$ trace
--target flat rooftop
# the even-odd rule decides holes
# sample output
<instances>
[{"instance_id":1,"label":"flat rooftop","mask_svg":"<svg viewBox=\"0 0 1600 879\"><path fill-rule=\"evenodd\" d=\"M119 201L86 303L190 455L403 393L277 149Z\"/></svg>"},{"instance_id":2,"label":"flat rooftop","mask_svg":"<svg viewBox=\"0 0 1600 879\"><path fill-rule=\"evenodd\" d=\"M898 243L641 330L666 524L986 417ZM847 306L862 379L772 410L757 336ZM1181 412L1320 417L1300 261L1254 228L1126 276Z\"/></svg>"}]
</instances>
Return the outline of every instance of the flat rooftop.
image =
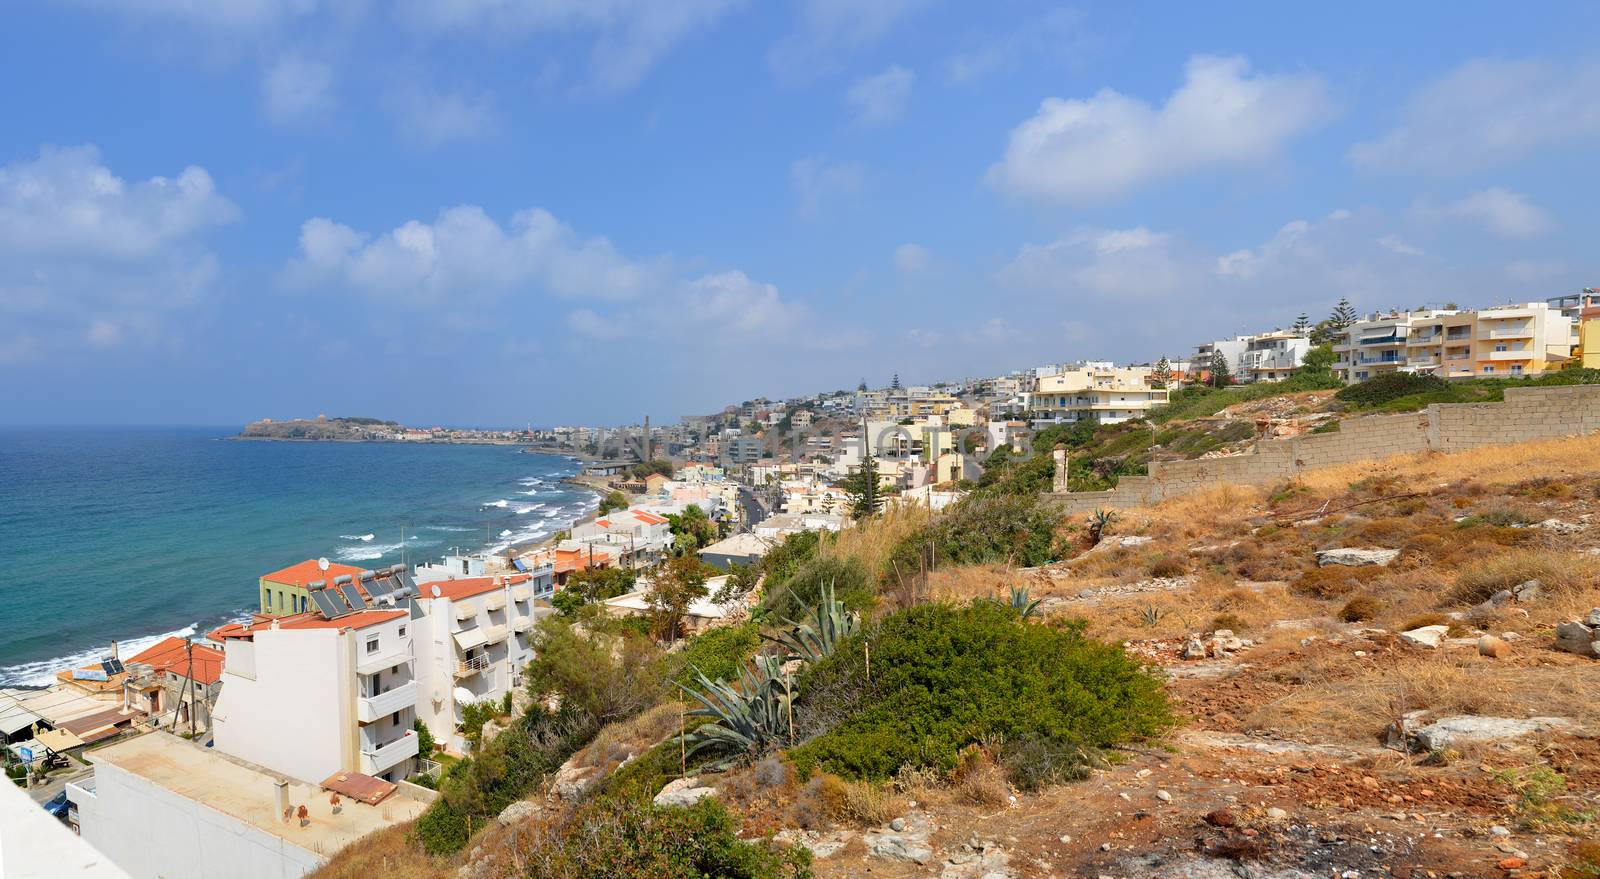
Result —
<instances>
[{"instance_id":1,"label":"flat rooftop","mask_svg":"<svg viewBox=\"0 0 1600 879\"><path fill-rule=\"evenodd\" d=\"M333 814L329 792L290 778L288 800L295 809L304 804L309 814L305 827L297 817L285 822L276 805L275 782L283 776L204 748L169 734L157 732L144 735L89 753L88 758L97 765L112 766L248 824L306 850L329 856L367 834L416 817L428 806L398 791L374 806L343 798L340 814Z\"/></svg>"}]
</instances>

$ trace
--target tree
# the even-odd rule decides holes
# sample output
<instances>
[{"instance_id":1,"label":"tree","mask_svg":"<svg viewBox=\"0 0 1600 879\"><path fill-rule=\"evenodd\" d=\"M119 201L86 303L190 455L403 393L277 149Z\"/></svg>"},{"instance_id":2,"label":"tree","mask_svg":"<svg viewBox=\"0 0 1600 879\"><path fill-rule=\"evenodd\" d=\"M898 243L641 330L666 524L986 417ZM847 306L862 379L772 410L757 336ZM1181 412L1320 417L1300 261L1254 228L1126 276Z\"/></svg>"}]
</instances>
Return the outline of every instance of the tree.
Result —
<instances>
[{"instance_id":1,"label":"tree","mask_svg":"<svg viewBox=\"0 0 1600 879\"><path fill-rule=\"evenodd\" d=\"M694 601L708 596L708 568L695 556L683 556L669 560L656 568L652 576L652 586L645 596L652 614L652 627L658 639L675 641L679 635L689 608Z\"/></svg>"},{"instance_id":2,"label":"tree","mask_svg":"<svg viewBox=\"0 0 1600 879\"><path fill-rule=\"evenodd\" d=\"M1339 331L1345 330L1357 321L1357 313L1346 297L1341 297L1331 313L1328 321L1332 329Z\"/></svg>"},{"instance_id":3,"label":"tree","mask_svg":"<svg viewBox=\"0 0 1600 879\"><path fill-rule=\"evenodd\" d=\"M895 373L892 378L890 389L893 390L897 390L901 389L900 380L897 373Z\"/></svg>"},{"instance_id":4,"label":"tree","mask_svg":"<svg viewBox=\"0 0 1600 879\"><path fill-rule=\"evenodd\" d=\"M1332 365L1335 361L1335 355L1330 344L1321 344L1310 348L1304 356L1300 368L1301 374L1314 375L1332 374Z\"/></svg>"},{"instance_id":5,"label":"tree","mask_svg":"<svg viewBox=\"0 0 1600 879\"><path fill-rule=\"evenodd\" d=\"M621 491L612 490L602 499L598 508L597 515L603 517L613 511L628 508L628 499Z\"/></svg>"},{"instance_id":6,"label":"tree","mask_svg":"<svg viewBox=\"0 0 1600 879\"><path fill-rule=\"evenodd\" d=\"M1307 314L1303 311L1297 318L1291 328L1291 332L1303 337L1309 335L1312 328L1312 325Z\"/></svg>"},{"instance_id":7,"label":"tree","mask_svg":"<svg viewBox=\"0 0 1600 879\"><path fill-rule=\"evenodd\" d=\"M566 616L574 616L582 606L626 594L632 590L636 579L633 571L622 568L596 568L592 567L576 571L570 576L566 585L555 594L551 600L552 606Z\"/></svg>"},{"instance_id":8,"label":"tree","mask_svg":"<svg viewBox=\"0 0 1600 879\"><path fill-rule=\"evenodd\" d=\"M877 511L880 502L879 497L878 471L875 459L869 453L862 461L857 471L846 477L841 484L849 498L851 515L858 520L864 519Z\"/></svg>"},{"instance_id":9,"label":"tree","mask_svg":"<svg viewBox=\"0 0 1600 879\"><path fill-rule=\"evenodd\" d=\"M1213 353L1209 366L1210 376L1208 382L1212 387L1219 388L1224 387L1232 383L1233 377L1225 355L1220 350Z\"/></svg>"},{"instance_id":10,"label":"tree","mask_svg":"<svg viewBox=\"0 0 1600 879\"><path fill-rule=\"evenodd\" d=\"M690 505L681 514L667 514L670 532L675 535L674 552L679 555L689 555L716 541L718 537L718 528L706 515L698 505Z\"/></svg>"},{"instance_id":11,"label":"tree","mask_svg":"<svg viewBox=\"0 0 1600 879\"><path fill-rule=\"evenodd\" d=\"M1164 355L1156 363L1152 379L1152 385L1157 388L1166 388L1172 376L1172 370L1170 362Z\"/></svg>"}]
</instances>

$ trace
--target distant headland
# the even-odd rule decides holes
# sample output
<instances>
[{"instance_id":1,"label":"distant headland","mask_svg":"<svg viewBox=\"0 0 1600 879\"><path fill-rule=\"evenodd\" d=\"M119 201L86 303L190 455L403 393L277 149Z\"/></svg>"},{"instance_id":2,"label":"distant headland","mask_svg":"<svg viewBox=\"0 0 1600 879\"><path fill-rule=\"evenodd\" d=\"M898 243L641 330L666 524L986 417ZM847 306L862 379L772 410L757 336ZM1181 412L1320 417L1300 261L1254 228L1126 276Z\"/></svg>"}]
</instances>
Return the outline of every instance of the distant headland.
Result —
<instances>
[{"instance_id":1,"label":"distant headland","mask_svg":"<svg viewBox=\"0 0 1600 879\"><path fill-rule=\"evenodd\" d=\"M265 441L336 442L388 442L525 445L534 441L534 433L526 430L431 427L427 428L405 426L397 422L368 417L331 417L320 415L314 418L281 420L263 419L249 423L232 439Z\"/></svg>"}]
</instances>

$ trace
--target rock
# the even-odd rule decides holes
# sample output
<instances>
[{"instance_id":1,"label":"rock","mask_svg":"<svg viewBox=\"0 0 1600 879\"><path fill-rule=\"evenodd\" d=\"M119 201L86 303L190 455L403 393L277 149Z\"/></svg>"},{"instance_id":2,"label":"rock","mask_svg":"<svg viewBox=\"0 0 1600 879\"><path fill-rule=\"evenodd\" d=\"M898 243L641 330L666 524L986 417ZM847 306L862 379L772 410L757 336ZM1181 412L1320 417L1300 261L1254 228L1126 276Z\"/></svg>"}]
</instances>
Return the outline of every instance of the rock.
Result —
<instances>
[{"instance_id":1,"label":"rock","mask_svg":"<svg viewBox=\"0 0 1600 879\"><path fill-rule=\"evenodd\" d=\"M1515 870L1526 866L1527 862L1524 858L1514 857L1507 857L1497 862L1497 868L1504 870Z\"/></svg>"},{"instance_id":2,"label":"rock","mask_svg":"<svg viewBox=\"0 0 1600 879\"><path fill-rule=\"evenodd\" d=\"M715 794L715 789L708 786L700 786L698 777L676 779L666 784L653 800L655 805L665 807L687 807L704 798Z\"/></svg>"},{"instance_id":3,"label":"rock","mask_svg":"<svg viewBox=\"0 0 1600 879\"><path fill-rule=\"evenodd\" d=\"M519 800L508 805L497 815L497 821L503 826L510 826L521 823L535 816L542 810L542 806L531 800Z\"/></svg>"},{"instance_id":4,"label":"rock","mask_svg":"<svg viewBox=\"0 0 1600 879\"><path fill-rule=\"evenodd\" d=\"M889 822L890 829L896 832L900 832L905 830L906 824L903 818L899 818L897 817Z\"/></svg>"},{"instance_id":5,"label":"rock","mask_svg":"<svg viewBox=\"0 0 1600 879\"><path fill-rule=\"evenodd\" d=\"M1513 591L1516 602L1525 603L1537 600L1541 597L1543 592L1541 582L1536 579L1531 579L1518 584Z\"/></svg>"},{"instance_id":6,"label":"rock","mask_svg":"<svg viewBox=\"0 0 1600 879\"><path fill-rule=\"evenodd\" d=\"M599 772L598 767L579 767L569 763L560 769L551 781L550 792L555 796L568 801L577 801L598 780Z\"/></svg>"},{"instance_id":7,"label":"rock","mask_svg":"<svg viewBox=\"0 0 1600 879\"><path fill-rule=\"evenodd\" d=\"M1172 795L1168 791L1164 790L1156 790L1155 797L1162 802L1169 803L1172 801Z\"/></svg>"},{"instance_id":8,"label":"rock","mask_svg":"<svg viewBox=\"0 0 1600 879\"><path fill-rule=\"evenodd\" d=\"M927 864L934 857L931 849L927 846L898 835L869 833L866 839L866 845L869 856L888 860L911 861L920 864Z\"/></svg>"},{"instance_id":9,"label":"rock","mask_svg":"<svg viewBox=\"0 0 1600 879\"><path fill-rule=\"evenodd\" d=\"M1185 643L1180 654L1180 658L1187 660L1194 660L1206 658L1207 653L1205 645L1197 638L1189 638Z\"/></svg>"},{"instance_id":10,"label":"rock","mask_svg":"<svg viewBox=\"0 0 1600 879\"><path fill-rule=\"evenodd\" d=\"M1271 807L1266 810L1265 814L1268 819L1274 821L1281 821L1288 819L1288 811L1277 807Z\"/></svg>"},{"instance_id":11,"label":"rock","mask_svg":"<svg viewBox=\"0 0 1600 879\"><path fill-rule=\"evenodd\" d=\"M1235 825L1236 819L1232 812L1226 808L1219 808L1207 814L1205 817L1206 822L1219 827L1231 827Z\"/></svg>"},{"instance_id":12,"label":"rock","mask_svg":"<svg viewBox=\"0 0 1600 879\"><path fill-rule=\"evenodd\" d=\"M1600 608L1593 608L1588 614L1586 620L1587 625L1593 628L1600 628Z\"/></svg>"},{"instance_id":13,"label":"rock","mask_svg":"<svg viewBox=\"0 0 1600 879\"><path fill-rule=\"evenodd\" d=\"M1581 621L1571 620L1560 624L1556 630L1556 649L1591 657L1600 657L1600 632ZM1591 612L1592 618L1595 612Z\"/></svg>"},{"instance_id":14,"label":"rock","mask_svg":"<svg viewBox=\"0 0 1600 879\"><path fill-rule=\"evenodd\" d=\"M1231 630L1223 629L1212 632L1211 645L1213 655L1222 656L1228 653L1236 652L1244 648L1245 644L1243 640L1235 636Z\"/></svg>"},{"instance_id":15,"label":"rock","mask_svg":"<svg viewBox=\"0 0 1600 879\"><path fill-rule=\"evenodd\" d=\"M1489 829L1489 833L1494 836L1501 837L1508 837L1512 832L1507 828L1501 825L1492 825Z\"/></svg>"},{"instance_id":16,"label":"rock","mask_svg":"<svg viewBox=\"0 0 1600 879\"><path fill-rule=\"evenodd\" d=\"M1537 717L1522 719L1465 715L1443 718L1417 730L1415 736L1419 749L1426 751L1440 751L1455 744L1494 742L1509 740L1532 734L1571 727L1572 721L1558 717Z\"/></svg>"},{"instance_id":17,"label":"rock","mask_svg":"<svg viewBox=\"0 0 1600 879\"><path fill-rule=\"evenodd\" d=\"M1443 641L1449 629L1447 625L1432 625L1400 633L1401 640L1411 646L1427 649L1437 649Z\"/></svg>"},{"instance_id":18,"label":"rock","mask_svg":"<svg viewBox=\"0 0 1600 879\"><path fill-rule=\"evenodd\" d=\"M1356 567L1376 565L1387 566L1400 554L1400 550L1375 548L1336 548L1325 550L1320 550L1316 553L1319 566L1339 565Z\"/></svg>"},{"instance_id":19,"label":"rock","mask_svg":"<svg viewBox=\"0 0 1600 879\"><path fill-rule=\"evenodd\" d=\"M1484 635L1478 639L1477 646L1478 652L1482 656L1498 659L1507 659L1511 654L1511 647L1506 641L1491 635Z\"/></svg>"},{"instance_id":20,"label":"rock","mask_svg":"<svg viewBox=\"0 0 1600 879\"><path fill-rule=\"evenodd\" d=\"M1585 530L1585 526L1575 523L1571 523L1555 518L1550 518L1537 523L1534 527L1560 534L1571 534L1580 533Z\"/></svg>"}]
</instances>

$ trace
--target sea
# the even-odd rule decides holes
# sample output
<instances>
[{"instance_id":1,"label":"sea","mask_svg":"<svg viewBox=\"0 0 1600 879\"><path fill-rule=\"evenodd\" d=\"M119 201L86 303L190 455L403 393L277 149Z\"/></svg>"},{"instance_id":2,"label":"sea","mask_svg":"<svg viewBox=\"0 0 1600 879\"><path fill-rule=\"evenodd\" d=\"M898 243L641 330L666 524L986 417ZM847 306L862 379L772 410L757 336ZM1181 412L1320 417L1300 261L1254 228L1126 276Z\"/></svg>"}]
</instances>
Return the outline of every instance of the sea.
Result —
<instances>
[{"instance_id":1,"label":"sea","mask_svg":"<svg viewBox=\"0 0 1600 879\"><path fill-rule=\"evenodd\" d=\"M0 686L48 685L56 671L103 657L115 639L124 658L168 635L199 636L225 622L245 618L256 605L259 576L311 557L368 567L433 560L452 552L494 551L547 538L596 508L595 493L561 481L580 469L567 457L523 453L514 445L230 441L237 428L51 428L0 428Z\"/></svg>"}]
</instances>

